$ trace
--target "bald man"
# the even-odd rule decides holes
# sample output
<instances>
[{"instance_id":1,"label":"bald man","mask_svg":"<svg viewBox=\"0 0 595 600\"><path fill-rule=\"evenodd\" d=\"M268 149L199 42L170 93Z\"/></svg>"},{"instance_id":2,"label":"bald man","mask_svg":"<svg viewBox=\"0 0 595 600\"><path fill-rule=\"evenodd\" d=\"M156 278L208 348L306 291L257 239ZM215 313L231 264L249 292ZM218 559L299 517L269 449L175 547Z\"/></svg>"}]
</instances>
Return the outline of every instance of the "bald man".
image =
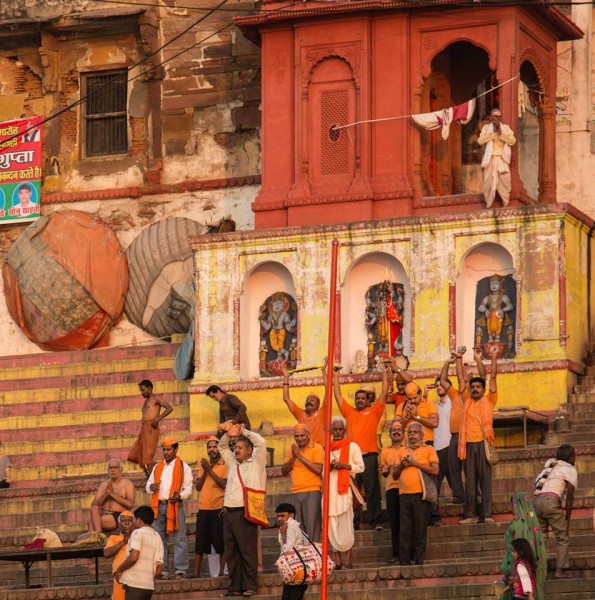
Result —
<instances>
[{"instance_id":1,"label":"bald man","mask_svg":"<svg viewBox=\"0 0 595 600\"><path fill-rule=\"evenodd\" d=\"M321 445L311 440L310 433L307 426L303 424L297 424L294 429L294 438L295 442L288 451L282 469L282 475L291 477L291 502L295 507L295 520L299 522L311 541L321 542L321 478L324 459L324 450Z\"/></svg>"},{"instance_id":2,"label":"bald man","mask_svg":"<svg viewBox=\"0 0 595 600\"><path fill-rule=\"evenodd\" d=\"M422 396L422 391L419 385L415 381L410 381L405 387L406 401L399 405L395 413L395 420L399 421L406 432L408 427L411 423L418 422L424 427L424 443L433 445L434 439L434 429L438 426L439 422L438 410L433 402L428 402L426 395Z\"/></svg>"},{"instance_id":3,"label":"bald man","mask_svg":"<svg viewBox=\"0 0 595 600\"><path fill-rule=\"evenodd\" d=\"M112 532L118 528L118 518L123 511L131 509L134 503L135 489L132 481L122 477L123 469L121 461L117 459L110 459L107 464L108 479L100 484L91 505L90 530Z\"/></svg>"}]
</instances>

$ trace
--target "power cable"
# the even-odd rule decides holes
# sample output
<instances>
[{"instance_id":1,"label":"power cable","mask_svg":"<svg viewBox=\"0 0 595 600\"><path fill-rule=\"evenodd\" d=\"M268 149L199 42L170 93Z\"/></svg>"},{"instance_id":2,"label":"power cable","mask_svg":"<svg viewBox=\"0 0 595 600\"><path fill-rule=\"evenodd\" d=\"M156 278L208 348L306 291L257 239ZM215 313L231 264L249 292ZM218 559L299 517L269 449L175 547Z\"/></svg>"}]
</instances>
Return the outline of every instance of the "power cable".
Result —
<instances>
[{"instance_id":1,"label":"power cable","mask_svg":"<svg viewBox=\"0 0 595 600\"><path fill-rule=\"evenodd\" d=\"M117 80L113 78L94 89L92 93L86 94L74 102L57 111L57 112L45 118L38 124L8 138L2 141L0 148L0 154L6 151L8 148L5 144L31 130L36 129L40 126L45 124L78 106L92 96L96 96L102 91L105 93L110 86ZM210 16L216 10L224 5L229 0L222 0L220 3L183 30L174 36L160 47L149 54L136 63L128 67L128 72L140 66L144 63L169 46ZM154 70L169 60L168 59L135 77L127 80L127 83L136 79L141 75Z\"/></svg>"}]
</instances>

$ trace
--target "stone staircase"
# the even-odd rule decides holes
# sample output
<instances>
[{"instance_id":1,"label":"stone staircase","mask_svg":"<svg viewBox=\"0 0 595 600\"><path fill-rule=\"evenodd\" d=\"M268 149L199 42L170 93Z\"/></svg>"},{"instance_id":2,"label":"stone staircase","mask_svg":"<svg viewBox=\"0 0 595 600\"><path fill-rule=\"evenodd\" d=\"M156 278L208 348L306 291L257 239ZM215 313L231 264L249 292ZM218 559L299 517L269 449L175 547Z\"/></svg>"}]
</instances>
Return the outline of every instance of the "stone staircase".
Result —
<instances>
[{"instance_id":1,"label":"stone staircase","mask_svg":"<svg viewBox=\"0 0 595 600\"><path fill-rule=\"evenodd\" d=\"M145 377L154 380L158 392L174 405L174 414L164 421L162 430L178 434L181 444L180 455L192 464L203 450L189 430L187 384L173 380L171 366L175 345L161 344L148 347L0 359L0 437L13 462L15 487L0 491L0 547L18 547L31 539L36 526L45 525L57 531L65 543L86 529L88 507L110 457L124 458L138 431L140 410L137 382ZM328 597L335 600L350 598L382 600L397 597L405 600L498 599L504 533L512 517L509 497L516 491L532 489L534 477L559 444L569 442L577 448L579 481L571 530L571 579L563 581L547 580L547 598L595 600L595 536L591 519L595 493L595 444L591 432L595 425L595 371L591 367L568 398L569 432L549 432L544 446L501 450L501 461L494 471L494 523L466 526L457 525L463 507L443 502L440 507L445 527L430 529L427 562L423 567L389 566L390 542L388 530L379 533L369 530L357 531L353 557L355 568L332 574ZM23 590L23 568L17 563L0 563L0 600L36 600L60 598L109 598L111 593L109 562L100 558L100 585L94 585L94 565L90 559L55 562L53 566L54 588L45 588L46 566L40 562L31 567L31 582L41 589ZM218 597L227 585L227 579L207 578L159 582L154 599L187 600ZM263 571L259 599L280 598L281 582L272 565L278 554L275 528L263 531ZM271 521L276 503L289 499L289 480L281 476L279 467L269 468L268 505ZM127 473L137 487L137 503L146 502L144 478L138 469ZM196 495L187 506L190 555L192 556ZM288 438L275 434L266 444L278 449L276 464L281 462ZM320 589L312 585L306 598L319 598ZM553 540L549 540L550 557L554 552Z\"/></svg>"},{"instance_id":2,"label":"stone staircase","mask_svg":"<svg viewBox=\"0 0 595 600\"><path fill-rule=\"evenodd\" d=\"M0 439L3 443L3 452L11 458L13 487L0 491L0 546L11 546L16 538L30 540L37 526L43 525L54 529L68 540L85 530L89 506L101 478L105 477L107 461L111 458L125 459L139 431L142 400L138 391L138 380L149 379L155 383L155 391L174 406L174 411L162 424L162 432L178 433L184 441L188 427L188 383L175 381L171 367L177 345L161 343L150 346L106 349L0 358ZM141 471L134 465L127 463L128 474L141 486Z\"/></svg>"}]
</instances>

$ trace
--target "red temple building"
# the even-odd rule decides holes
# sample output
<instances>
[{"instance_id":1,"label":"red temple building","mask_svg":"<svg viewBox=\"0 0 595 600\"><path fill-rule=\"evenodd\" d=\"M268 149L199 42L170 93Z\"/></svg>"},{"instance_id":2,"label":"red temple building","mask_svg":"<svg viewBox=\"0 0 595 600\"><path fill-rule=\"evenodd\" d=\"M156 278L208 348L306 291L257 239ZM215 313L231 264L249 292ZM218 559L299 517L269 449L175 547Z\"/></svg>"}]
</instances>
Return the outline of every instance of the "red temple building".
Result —
<instances>
[{"instance_id":1,"label":"red temple building","mask_svg":"<svg viewBox=\"0 0 595 600\"><path fill-rule=\"evenodd\" d=\"M281 2L265 2L259 15L235 19L251 39L260 41L262 48L262 179L262 187L254 203L257 228L356 221L479 208L481 203L480 150L472 133L493 107L501 108L503 121L519 132L519 78L529 103L539 108L533 133L516 146L511 163L513 205L556 202L555 138L556 42L581 38L582 32L560 11L537 2L516 6L491 3L461 8L458 3L415 3L377 0L361 2L302 2L289 7ZM466 101L514 77L518 78L479 98L473 122L466 126L453 126L448 141L442 141L439 131L423 132L408 117L369 123L374 120L430 112ZM333 127L361 121L359 125L342 129ZM523 178L522 162L528 174Z\"/></svg>"}]
</instances>

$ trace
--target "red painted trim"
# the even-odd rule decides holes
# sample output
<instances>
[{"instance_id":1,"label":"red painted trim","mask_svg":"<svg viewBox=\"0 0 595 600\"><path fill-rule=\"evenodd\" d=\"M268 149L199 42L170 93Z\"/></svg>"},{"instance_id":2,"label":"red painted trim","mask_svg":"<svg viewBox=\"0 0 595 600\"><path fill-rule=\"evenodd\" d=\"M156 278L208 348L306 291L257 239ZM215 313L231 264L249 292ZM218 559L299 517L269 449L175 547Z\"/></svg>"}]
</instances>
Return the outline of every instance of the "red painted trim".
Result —
<instances>
[{"instance_id":1,"label":"red painted trim","mask_svg":"<svg viewBox=\"0 0 595 600\"><path fill-rule=\"evenodd\" d=\"M259 230L248 230L217 234L205 234L191 237L191 242L194 249L207 249L212 250L217 243L227 244L234 241L269 239L288 239L293 236L301 238L310 235L318 237L324 234L332 235L336 234L390 228L397 230L402 230L408 227L421 227L425 225L436 225L473 220L474 224L482 221L493 226L495 218L502 226L506 225L506 219L555 216L562 218L566 215L570 215L591 228L595 225L595 221L582 213L569 204L564 203L546 205L520 206L504 208L473 210L457 213L448 213L432 215L402 217L398 218L338 224L275 228Z\"/></svg>"},{"instance_id":2,"label":"red painted trim","mask_svg":"<svg viewBox=\"0 0 595 600\"><path fill-rule=\"evenodd\" d=\"M80 363L91 363L133 359L174 356L180 344L160 343L141 345L131 345L124 347L114 347L58 352L43 352L31 354L0 356L0 369L42 366L70 365Z\"/></svg>"},{"instance_id":3,"label":"red painted trim","mask_svg":"<svg viewBox=\"0 0 595 600\"><path fill-rule=\"evenodd\" d=\"M250 175L250 176L203 180L188 180L171 184L158 184L139 186L133 186L125 188L115 188L96 190L48 193L43 195L42 204L56 204L77 202L100 199L107 200L126 198L137 198L143 196L160 194L177 193L184 191L198 191L211 190L249 185L259 185L261 181L261 175Z\"/></svg>"},{"instance_id":4,"label":"red painted trim","mask_svg":"<svg viewBox=\"0 0 595 600\"><path fill-rule=\"evenodd\" d=\"M314 17L331 14L379 10L379 11L394 10L400 9L410 11L417 9L421 11L426 10L430 4L418 3L417 7L409 1L371 0L356 3L348 2L340 2L328 3L322 6L318 5L312 6L304 2L298 4L301 8L287 10L285 6L273 0L263 4L280 4L277 6L272 6L260 11L258 14L244 17L234 17L233 21L239 27L262 26L268 24L277 23L289 20L294 21L300 18ZM546 8L537 5L529 7L540 13L542 19L549 21L549 25L558 30L560 40L581 39L584 35L583 31L579 28L559 10L550 6ZM432 9L439 7L443 9L458 9L457 0L444 0L431 4ZM466 8L467 13L474 12ZM277 10L282 7L286 10ZM454 7L448 7L451 3Z\"/></svg>"},{"instance_id":5,"label":"red painted trim","mask_svg":"<svg viewBox=\"0 0 595 600\"><path fill-rule=\"evenodd\" d=\"M511 360L501 360L498 364L498 374L505 374L549 371L554 370L567 370L579 376L585 373L585 365L568 360L537 361L515 362ZM276 377L265 380L240 382L236 381L223 382L217 383L223 388L230 392L241 392L257 390L277 389L281 388L282 378ZM342 385L381 382L381 373L365 373L363 374L346 374L341 376ZM324 382L320 376L314 377L301 377L292 381L292 388L318 386L322 386ZM416 379L425 379L434 378L441 367L430 369L412 369L408 372ZM194 394L204 394L210 382L206 384L196 384L189 387L188 392Z\"/></svg>"},{"instance_id":6,"label":"red painted trim","mask_svg":"<svg viewBox=\"0 0 595 600\"><path fill-rule=\"evenodd\" d=\"M567 297L566 290L567 286L566 281L566 241L564 227L562 222L558 245L558 268L559 290L559 343L562 348L566 348L567 334Z\"/></svg>"},{"instance_id":7,"label":"red painted trim","mask_svg":"<svg viewBox=\"0 0 595 600\"><path fill-rule=\"evenodd\" d=\"M449 347L452 352L456 349L456 283L449 283Z\"/></svg>"},{"instance_id":8,"label":"red painted trim","mask_svg":"<svg viewBox=\"0 0 595 600\"><path fill-rule=\"evenodd\" d=\"M240 345L241 341L240 316L240 302L237 297L233 302L233 333L234 343L233 366L236 371L239 371L240 367Z\"/></svg>"}]
</instances>

